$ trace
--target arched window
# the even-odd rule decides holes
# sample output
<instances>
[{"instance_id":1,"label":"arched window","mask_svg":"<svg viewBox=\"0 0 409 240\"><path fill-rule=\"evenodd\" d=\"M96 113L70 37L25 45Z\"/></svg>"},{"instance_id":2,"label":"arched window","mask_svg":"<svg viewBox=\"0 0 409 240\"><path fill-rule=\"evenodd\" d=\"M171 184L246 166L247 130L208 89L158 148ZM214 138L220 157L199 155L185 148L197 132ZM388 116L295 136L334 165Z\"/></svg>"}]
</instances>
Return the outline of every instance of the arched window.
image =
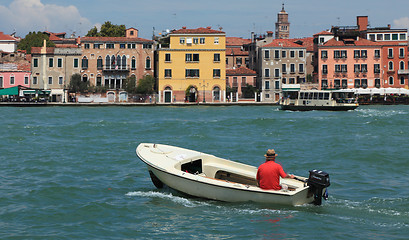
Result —
<instances>
[{"instance_id":1,"label":"arched window","mask_svg":"<svg viewBox=\"0 0 409 240\"><path fill-rule=\"evenodd\" d=\"M127 69L127 68L126 64L127 66L126 57L124 54L122 57L122 69Z\"/></svg>"},{"instance_id":2,"label":"arched window","mask_svg":"<svg viewBox=\"0 0 409 240\"><path fill-rule=\"evenodd\" d=\"M101 56L99 56L97 60L97 69L99 70L103 69L103 61Z\"/></svg>"},{"instance_id":3,"label":"arched window","mask_svg":"<svg viewBox=\"0 0 409 240\"><path fill-rule=\"evenodd\" d=\"M106 57L106 61L105 59L106 63L105 61L106 69L110 69L111 62L110 57L108 54Z\"/></svg>"},{"instance_id":4,"label":"arched window","mask_svg":"<svg viewBox=\"0 0 409 240\"><path fill-rule=\"evenodd\" d=\"M82 69L88 69L88 61L87 57L84 56L82 59Z\"/></svg>"},{"instance_id":5,"label":"arched window","mask_svg":"<svg viewBox=\"0 0 409 240\"><path fill-rule=\"evenodd\" d=\"M389 77L389 85L393 85L394 83L394 79L391 75L391 77Z\"/></svg>"},{"instance_id":6,"label":"arched window","mask_svg":"<svg viewBox=\"0 0 409 240\"><path fill-rule=\"evenodd\" d=\"M400 64L400 70L404 70L405 69L405 65L404 61L401 61Z\"/></svg>"},{"instance_id":7,"label":"arched window","mask_svg":"<svg viewBox=\"0 0 409 240\"><path fill-rule=\"evenodd\" d=\"M116 69L121 69L121 58L118 54L117 59L116 65L117 65Z\"/></svg>"},{"instance_id":8,"label":"arched window","mask_svg":"<svg viewBox=\"0 0 409 240\"><path fill-rule=\"evenodd\" d=\"M88 81L88 77L85 73L82 77L82 81L85 82L87 82Z\"/></svg>"},{"instance_id":9,"label":"arched window","mask_svg":"<svg viewBox=\"0 0 409 240\"><path fill-rule=\"evenodd\" d=\"M216 87L213 88L213 100L218 101L220 100L220 88L216 86Z\"/></svg>"},{"instance_id":10,"label":"arched window","mask_svg":"<svg viewBox=\"0 0 409 240\"><path fill-rule=\"evenodd\" d=\"M146 59L145 68L147 69L151 69L151 61L150 57L147 57Z\"/></svg>"},{"instance_id":11,"label":"arched window","mask_svg":"<svg viewBox=\"0 0 409 240\"><path fill-rule=\"evenodd\" d=\"M113 54L111 57L111 69L115 69L116 63L116 58Z\"/></svg>"},{"instance_id":12,"label":"arched window","mask_svg":"<svg viewBox=\"0 0 409 240\"><path fill-rule=\"evenodd\" d=\"M134 70L136 69L136 60L134 56L133 55L131 62L131 69Z\"/></svg>"},{"instance_id":13,"label":"arched window","mask_svg":"<svg viewBox=\"0 0 409 240\"><path fill-rule=\"evenodd\" d=\"M393 68L393 62L391 61L389 61L388 66L388 70L391 70L392 72Z\"/></svg>"}]
</instances>

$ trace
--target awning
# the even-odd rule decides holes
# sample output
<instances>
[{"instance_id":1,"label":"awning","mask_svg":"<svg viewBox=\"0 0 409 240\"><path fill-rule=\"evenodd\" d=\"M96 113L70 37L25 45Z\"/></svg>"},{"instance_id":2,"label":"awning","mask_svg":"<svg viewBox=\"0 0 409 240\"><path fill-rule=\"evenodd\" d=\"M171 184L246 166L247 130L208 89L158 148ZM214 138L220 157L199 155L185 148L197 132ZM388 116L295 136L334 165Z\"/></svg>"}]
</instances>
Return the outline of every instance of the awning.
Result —
<instances>
[{"instance_id":1,"label":"awning","mask_svg":"<svg viewBox=\"0 0 409 240\"><path fill-rule=\"evenodd\" d=\"M0 95L19 95L19 90L18 86L13 87L4 89L2 89L0 91Z\"/></svg>"},{"instance_id":2,"label":"awning","mask_svg":"<svg viewBox=\"0 0 409 240\"><path fill-rule=\"evenodd\" d=\"M23 94L37 94L35 93L40 94L50 94L50 90L23 90Z\"/></svg>"}]
</instances>

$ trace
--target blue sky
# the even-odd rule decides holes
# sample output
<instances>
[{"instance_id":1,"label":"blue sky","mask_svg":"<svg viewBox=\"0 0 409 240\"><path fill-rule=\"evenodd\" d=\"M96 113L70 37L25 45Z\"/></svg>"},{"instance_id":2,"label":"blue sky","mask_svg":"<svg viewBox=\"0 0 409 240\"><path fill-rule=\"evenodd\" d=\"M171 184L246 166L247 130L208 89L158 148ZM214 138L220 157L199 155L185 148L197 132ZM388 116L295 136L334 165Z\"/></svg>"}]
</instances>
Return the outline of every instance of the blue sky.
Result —
<instances>
[{"instance_id":1,"label":"blue sky","mask_svg":"<svg viewBox=\"0 0 409 240\"><path fill-rule=\"evenodd\" d=\"M379 27L391 24L393 28L409 28L409 0L345 0L341 1L309 0L256 0L252 1L244 0L208 0L204 1L186 0L90 0L0 0L0 31L10 35L15 30L18 36L24 37L29 31L45 31L74 33L83 37L93 26L99 26L106 21L110 21L114 24L122 24L139 29L140 37L151 39L154 27L156 34L167 29L178 29L184 26L191 28L211 26L214 30L222 27L228 36L249 38L251 32L262 33L275 30L275 23L283 1L285 5L285 10L289 13L290 33L290 38L308 37L323 30L330 29L332 25L356 25L356 16L361 15L368 16L371 27Z\"/></svg>"}]
</instances>

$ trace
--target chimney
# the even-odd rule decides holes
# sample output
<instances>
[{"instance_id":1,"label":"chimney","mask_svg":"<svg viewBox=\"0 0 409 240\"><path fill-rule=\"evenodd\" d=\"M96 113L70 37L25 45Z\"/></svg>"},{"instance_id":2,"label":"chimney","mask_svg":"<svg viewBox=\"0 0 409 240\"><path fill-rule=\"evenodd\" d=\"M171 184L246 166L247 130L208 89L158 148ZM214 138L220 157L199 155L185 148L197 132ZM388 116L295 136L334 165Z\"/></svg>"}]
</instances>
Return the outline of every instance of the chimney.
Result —
<instances>
[{"instance_id":1,"label":"chimney","mask_svg":"<svg viewBox=\"0 0 409 240\"><path fill-rule=\"evenodd\" d=\"M368 22L368 16L357 16L357 22L358 30L361 31L365 31L367 30Z\"/></svg>"},{"instance_id":2,"label":"chimney","mask_svg":"<svg viewBox=\"0 0 409 240\"><path fill-rule=\"evenodd\" d=\"M182 29L186 29L186 26L183 26Z\"/></svg>"},{"instance_id":3,"label":"chimney","mask_svg":"<svg viewBox=\"0 0 409 240\"><path fill-rule=\"evenodd\" d=\"M387 25L388 29L391 29L391 25L389 24Z\"/></svg>"}]
</instances>

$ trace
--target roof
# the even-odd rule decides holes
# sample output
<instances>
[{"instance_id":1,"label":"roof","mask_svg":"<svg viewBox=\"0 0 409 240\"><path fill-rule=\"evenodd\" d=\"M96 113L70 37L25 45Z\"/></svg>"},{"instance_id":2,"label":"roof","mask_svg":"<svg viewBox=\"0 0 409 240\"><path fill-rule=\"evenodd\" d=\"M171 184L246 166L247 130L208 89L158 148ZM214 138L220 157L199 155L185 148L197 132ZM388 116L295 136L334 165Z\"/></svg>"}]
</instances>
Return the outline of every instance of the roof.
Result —
<instances>
[{"instance_id":1,"label":"roof","mask_svg":"<svg viewBox=\"0 0 409 240\"><path fill-rule=\"evenodd\" d=\"M248 67L238 67L240 68L232 69L226 69L226 75L229 76L256 76L257 74L256 72L252 70L247 68Z\"/></svg>"},{"instance_id":2,"label":"roof","mask_svg":"<svg viewBox=\"0 0 409 240\"><path fill-rule=\"evenodd\" d=\"M266 47L278 47L295 48L304 48L306 47L295 43L296 40L292 39L275 39L270 43L268 44L263 46L263 48Z\"/></svg>"},{"instance_id":3,"label":"roof","mask_svg":"<svg viewBox=\"0 0 409 240\"><path fill-rule=\"evenodd\" d=\"M332 35L334 34L328 31L322 31L320 32L315 34L312 36L325 35Z\"/></svg>"},{"instance_id":4,"label":"roof","mask_svg":"<svg viewBox=\"0 0 409 240\"><path fill-rule=\"evenodd\" d=\"M242 46L242 45L251 43L251 40L249 39L245 39L238 37L226 37L226 46Z\"/></svg>"},{"instance_id":5,"label":"roof","mask_svg":"<svg viewBox=\"0 0 409 240\"><path fill-rule=\"evenodd\" d=\"M31 54L40 54L41 52L42 47L32 47L31 50ZM46 47L46 54L53 54L54 52L54 47Z\"/></svg>"},{"instance_id":6,"label":"roof","mask_svg":"<svg viewBox=\"0 0 409 240\"><path fill-rule=\"evenodd\" d=\"M336 46L381 46L385 44L383 44L378 42L374 42L366 39L361 39L357 40L351 39L346 39L343 41L338 41L334 38L333 38L324 43L323 46L329 46L327 47ZM347 42L349 43L346 43Z\"/></svg>"},{"instance_id":7,"label":"roof","mask_svg":"<svg viewBox=\"0 0 409 240\"><path fill-rule=\"evenodd\" d=\"M17 39L10 35L5 34L2 32L0 32L0 41L17 41Z\"/></svg>"},{"instance_id":8,"label":"roof","mask_svg":"<svg viewBox=\"0 0 409 240\"><path fill-rule=\"evenodd\" d=\"M153 43L153 41L151 40L140 38L136 38L118 37L81 37L80 40L82 42L149 42Z\"/></svg>"},{"instance_id":9,"label":"roof","mask_svg":"<svg viewBox=\"0 0 409 240\"><path fill-rule=\"evenodd\" d=\"M226 57L227 55L242 56L247 56L249 55L248 51L242 51L241 48L233 47L235 48L226 48Z\"/></svg>"},{"instance_id":10,"label":"roof","mask_svg":"<svg viewBox=\"0 0 409 240\"><path fill-rule=\"evenodd\" d=\"M314 51L314 38L312 37L308 37L306 38L298 39L294 39L294 42L303 46L304 47L306 47L307 51Z\"/></svg>"},{"instance_id":11,"label":"roof","mask_svg":"<svg viewBox=\"0 0 409 240\"><path fill-rule=\"evenodd\" d=\"M187 27L182 27L182 29L172 31L171 34L225 34L225 32L217 30L210 29L212 28L210 27L205 28L189 29L185 28Z\"/></svg>"}]
</instances>

